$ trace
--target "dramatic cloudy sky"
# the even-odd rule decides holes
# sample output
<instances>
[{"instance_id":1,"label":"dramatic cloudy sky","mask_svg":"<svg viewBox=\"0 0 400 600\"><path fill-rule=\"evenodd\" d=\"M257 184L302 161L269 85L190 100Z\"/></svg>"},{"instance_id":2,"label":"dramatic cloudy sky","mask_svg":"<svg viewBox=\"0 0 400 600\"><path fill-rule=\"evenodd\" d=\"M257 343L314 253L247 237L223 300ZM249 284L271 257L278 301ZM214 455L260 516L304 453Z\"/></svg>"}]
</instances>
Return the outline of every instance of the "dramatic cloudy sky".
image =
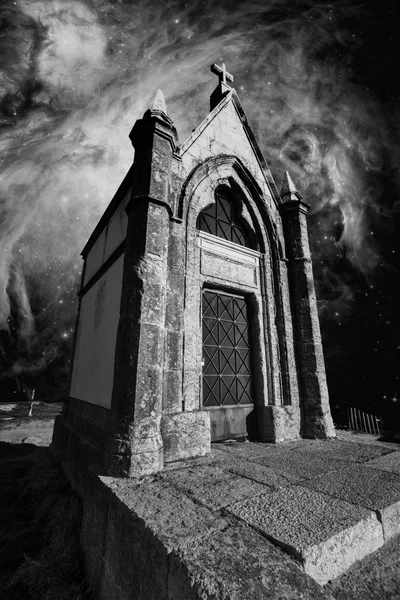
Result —
<instances>
[{"instance_id":1,"label":"dramatic cloudy sky","mask_svg":"<svg viewBox=\"0 0 400 600\"><path fill-rule=\"evenodd\" d=\"M283 168L288 169L303 196L311 204L310 231L331 396L334 407L346 401L383 410L394 405L399 394L399 248L396 216L399 212L399 69L396 60L399 18L392 0L382 2L259 0L246 1L178 0L2 0L0 7L0 335L3 376L41 382L44 395L47 381L60 386L68 363L75 315L77 283L81 267L80 251L132 162L133 153L127 134L157 88L162 88L182 142L206 115L215 77L209 72L209 64L224 61L235 77L234 85L279 186Z\"/></svg>"}]
</instances>

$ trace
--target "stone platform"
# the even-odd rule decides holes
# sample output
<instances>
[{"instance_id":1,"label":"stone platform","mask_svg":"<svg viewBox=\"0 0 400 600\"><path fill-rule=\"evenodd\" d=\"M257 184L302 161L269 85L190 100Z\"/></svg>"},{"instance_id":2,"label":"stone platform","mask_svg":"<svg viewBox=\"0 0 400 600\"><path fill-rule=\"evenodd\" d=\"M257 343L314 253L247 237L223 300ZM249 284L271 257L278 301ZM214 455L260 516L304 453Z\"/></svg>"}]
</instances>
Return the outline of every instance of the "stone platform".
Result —
<instances>
[{"instance_id":1,"label":"stone platform","mask_svg":"<svg viewBox=\"0 0 400 600\"><path fill-rule=\"evenodd\" d=\"M400 598L400 562L398 557L400 525L400 449L398 445L380 442L370 436L339 433L339 439L322 441L302 440L280 445L240 442L213 444L211 456L171 464L159 474L140 481L97 476L86 484L82 538L87 562L88 577L101 600L116 598L120 600L153 599L161 600L332 599L373 599L386 600Z\"/></svg>"}]
</instances>

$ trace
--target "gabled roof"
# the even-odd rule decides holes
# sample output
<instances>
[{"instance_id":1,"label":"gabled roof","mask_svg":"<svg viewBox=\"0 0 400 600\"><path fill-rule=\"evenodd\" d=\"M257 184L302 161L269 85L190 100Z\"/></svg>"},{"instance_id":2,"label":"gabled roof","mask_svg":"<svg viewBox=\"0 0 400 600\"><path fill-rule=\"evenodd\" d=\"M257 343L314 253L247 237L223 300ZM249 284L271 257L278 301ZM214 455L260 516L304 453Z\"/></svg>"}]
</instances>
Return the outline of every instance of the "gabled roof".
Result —
<instances>
[{"instance_id":1,"label":"gabled roof","mask_svg":"<svg viewBox=\"0 0 400 600\"><path fill-rule=\"evenodd\" d=\"M233 87L222 99L219 103L207 116L179 148L179 155L183 156L187 150L191 147L202 134L208 126L225 108L230 102L233 105L241 122L243 129L266 180L271 192L271 195L277 205L281 204L280 195L275 182L250 126L236 91Z\"/></svg>"},{"instance_id":2,"label":"gabled roof","mask_svg":"<svg viewBox=\"0 0 400 600\"><path fill-rule=\"evenodd\" d=\"M175 156L182 157L185 153L196 141L202 134L213 120L231 103L237 114L251 148L262 172L276 206L282 205L282 200L270 170L261 151L254 135L248 122L243 108L238 97L236 90L232 88L215 107L177 150ZM88 240L81 254L85 258L113 214L132 186L133 172L133 165L132 165L113 198L100 219ZM167 115L165 101L162 91L158 90L150 109L154 112L161 112Z\"/></svg>"}]
</instances>

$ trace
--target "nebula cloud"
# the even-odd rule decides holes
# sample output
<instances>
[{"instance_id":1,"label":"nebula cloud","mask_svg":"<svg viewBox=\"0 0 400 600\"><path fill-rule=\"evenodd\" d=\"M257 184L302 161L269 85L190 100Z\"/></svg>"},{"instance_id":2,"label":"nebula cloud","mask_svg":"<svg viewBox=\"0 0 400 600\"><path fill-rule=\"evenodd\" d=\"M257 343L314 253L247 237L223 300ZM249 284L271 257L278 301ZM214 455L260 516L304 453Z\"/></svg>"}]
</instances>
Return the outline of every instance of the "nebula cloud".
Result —
<instances>
[{"instance_id":1,"label":"nebula cloud","mask_svg":"<svg viewBox=\"0 0 400 600\"><path fill-rule=\"evenodd\" d=\"M0 16L4 32L0 42L0 327L9 341L3 346L7 374L44 370L59 354L68 354L74 324L77 287L81 265L79 253L133 160L128 134L136 119L141 117L155 89L162 88L182 142L208 113L209 96L215 84L208 66L223 60L235 77L234 84L261 147L278 182L287 168L316 218L310 233L315 249L324 232L328 232L318 255L317 278L339 290L334 298L321 298L322 310L337 305L351 312L353 287L329 269L333 256L343 256L356 270L372 280L375 268L383 260L369 230L371 216L379 211L379 177L392 135L376 101L355 81L351 68L351 55L360 42L347 26L356 9L345 2L317 4L308 0L295 4L287 0L255 0L243 2L180 1L80 0L20 0L1 3Z\"/></svg>"}]
</instances>

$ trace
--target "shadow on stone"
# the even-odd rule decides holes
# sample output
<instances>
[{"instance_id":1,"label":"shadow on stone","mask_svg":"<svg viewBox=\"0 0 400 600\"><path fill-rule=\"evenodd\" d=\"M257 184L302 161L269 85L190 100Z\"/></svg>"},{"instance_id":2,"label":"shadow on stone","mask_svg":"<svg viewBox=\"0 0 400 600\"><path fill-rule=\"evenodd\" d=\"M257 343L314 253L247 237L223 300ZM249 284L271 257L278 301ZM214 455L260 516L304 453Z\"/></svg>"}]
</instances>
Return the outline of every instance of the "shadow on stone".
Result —
<instances>
[{"instance_id":1,"label":"shadow on stone","mask_svg":"<svg viewBox=\"0 0 400 600\"><path fill-rule=\"evenodd\" d=\"M255 441L259 439L259 435L257 421L256 410L254 409L247 415L246 420L246 427L249 441Z\"/></svg>"}]
</instances>

